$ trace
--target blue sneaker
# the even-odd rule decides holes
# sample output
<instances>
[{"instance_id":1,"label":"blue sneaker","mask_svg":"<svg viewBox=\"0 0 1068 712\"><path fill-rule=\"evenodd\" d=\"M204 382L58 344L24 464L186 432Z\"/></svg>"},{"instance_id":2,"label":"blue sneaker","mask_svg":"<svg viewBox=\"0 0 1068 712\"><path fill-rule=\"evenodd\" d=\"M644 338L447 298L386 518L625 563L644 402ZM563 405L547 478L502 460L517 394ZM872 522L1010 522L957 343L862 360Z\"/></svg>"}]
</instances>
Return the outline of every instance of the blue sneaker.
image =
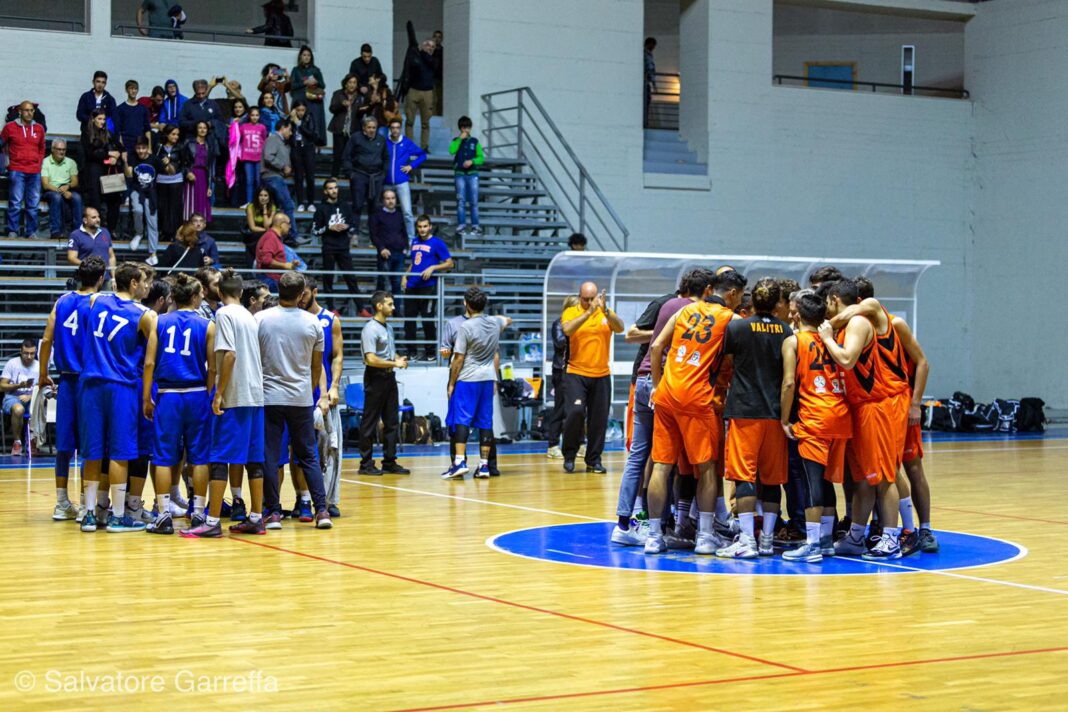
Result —
<instances>
[{"instance_id":1,"label":"blue sneaker","mask_svg":"<svg viewBox=\"0 0 1068 712\"><path fill-rule=\"evenodd\" d=\"M235 496L229 517L230 521L239 522L245 521L247 518L247 508L243 499Z\"/></svg>"},{"instance_id":2,"label":"blue sneaker","mask_svg":"<svg viewBox=\"0 0 1068 712\"><path fill-rule=\"evenodd\" d=\"M463 479L463 476L470 471L465 459L459 464L454 464L439 476L444 480L459 479Z\"/></svg>"},{"instance_id":3,"label":"blue sneaker","mask_svg":"<svg viewBox=\"0 0 1068 712\"><path fill-rule=\"evenodd\" d=\"M489 463L483 462L475 473L473 477L480 479L489 479L491 475L488 464Z\"/></svg>"},{"instance_id":4,"label":"blue sneaker","mask_svg":"<svg viewBox=\"0 0 1068 712\"><path fill-rule=\"evenodd\" d=\"M299 521L304 522L311 522L314 518L311 508L311 502L309 501L301 500L299 511Z\"/></svg>"},{"instance_id":5,"label":"blue sneaker","mask_svg":"<svg viewBox=\"0 0 1068 712\"><path fill-rule=\"evenodd\" d=\"M87 511L82 520L80 527L82 532L95 532L97 529L97 520L95 514L92 512Z\"/></svg>"},{"instance_id":6,"label":"blue sneaker","mask_svg":"<svg viewBox=\"0 0 1068 712\"><path fill-rule=\"evenodd\" d=\"M144 522L137 520L135 521L130 515L125 515L121 518L111 514L108 520L106 530L110 533L123 533L144 531L146 527Z\"/></svg>"}]
</instances>

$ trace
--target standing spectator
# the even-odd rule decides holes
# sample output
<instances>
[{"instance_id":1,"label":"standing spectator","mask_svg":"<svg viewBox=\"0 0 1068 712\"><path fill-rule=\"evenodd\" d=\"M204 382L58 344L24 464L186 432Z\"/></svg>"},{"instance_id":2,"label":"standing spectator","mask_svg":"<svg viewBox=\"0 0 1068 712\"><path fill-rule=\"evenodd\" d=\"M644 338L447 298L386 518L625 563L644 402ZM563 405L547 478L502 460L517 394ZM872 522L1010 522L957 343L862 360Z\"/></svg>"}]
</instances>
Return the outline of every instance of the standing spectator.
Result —
<instances>
[{"instance_id":1,"label":"standing spectator","mask_svg":"<svg viewBox=\"0 0 1068 712\"><path fill-rule=\"evenodd\" d=\"M11 456L18 456L22 454L22 434L25 426L24 415L30 403L33 386L39 371L39 365L36 356L36 340L26 339L21 344L20 355L7 361L0 376L0 389L3 393L2 413L10 417L11 429L14 439L12 445Z\"/></svg>"},{"instance_id":2,"label":"standing spectator","mask_svg":"<svg viewBox=\"0 0 1068 712\"><path fill-rule=\"evenodd\" d=\"M111 235L106 229L102 229L98 209L91 207L86 207L83 212L82 226L71 233L67 248L67 263L77 267L84 260L90 256L99 257L109 267L104 279L110 279L110 271L116 267L116 258L113 248Z\"/></svg>"},{"instance_id":3,"label":"standing spectator","mask_svg":"<svg viewBox=\"0 0 1068 712\"><path fill-rule=\"evenodd\" d=\"M379 131L383 136L387 136L387 127L392 118L400 119L401 117L396 99L389 88L387 79L384 74L375 74L371 76L367 94L364 97L364 102L357 110L360 120L367 115L374 116L378 123Z\"/></svg>"},{"instance_id":4,"label":"standing spectator","mask_svg":"<svg viewBox=\"0 0 1068 712\"><path fill-rule=\"evenodd\" d=\"M471 136L472 122L468 116L462 116L458 121L459 136L453 139L449 149L452 156L457 197L457 234L468 232L474 235L481 235L478 213L479 187L479 168L484 162L483 150L477 138ZM471 226L469 231L466 227L465 204L470 204Z\"/></svg>"},{"instance_id":5,"label":"standing spectator","mask_svg":"<svg viewBox=\"0 0 1068 712\"><path fill-rule=\"evenodd\" d=\"M202 122L207 123L208 131L207 138L217 152L220 144L225 138L226 130L225 123L220 109L217 103L208 97L209 86L207 81L203 79L198 79L193 82L194 96L184 103L179 115L179 125L183 138L188 140L196 137L197 123Z\"/></svg>"},{"instance_id":6,"label":"standing spectator","mask_svg":"<svg viewBox=\"0 0 1068 712\"><path fill-rule=\"evenodd\" d=\"M174 38L171 19L168 12L169 6L168 0L142 0L136 16L136 22L139 33L143 36L168 39Z\"/></svg>"},{"instance_id":7,"label":"standing spectator","mask_svg":"<svg viewBox=\"0 0 1068 712\"><path fill-rule=\"evenodd\" d=\"M609 358L612 334L623 332L624 323L606 304L604 291L599 293L596 283L586 282L581 285L579 295L580 305L567 309L561 317L562 329L569 339L569 360L565 375L565 397L568 404L563 433L564 472L574 473L576 456L585 430L588 439L585 457L586 471L602 474L606 472L601 462L611 401L611 382Z\"/></svg>"},{"instance_id":8,"label":"standing spectator","mask_svg":"<svg viewBox=\"0 0 1068 712\"><path fill-rule=\"evenodd\" d=\"M351 208L347 203L338 200L339 189L336 178L328 178L323 185L324 201L315 209L313 233L320 237L324 272L322 279L326 294L332 294L335 276L332 271L341 270L349 292L353 296L357 313L364 309L357 279L351 274L353 267L351 256L351 245L356 236ZM336 307L336 302L332 299L330 303Z\"/></svg>"},{"instance_id":9,"label":"standing spectator","mask_svg":"<svg viewBox=\"0 0 1068 712\"><path fill-rule=\"evenodd\" d=\"M260 171L263 151L268 135L268 131L264 125L260 123L261 110L255 106L249 109L247 122L239 124L237 128L240 139L238 164L244 177L246 189L246 206L253 201L253 195L260 183Z\"/></svg>"},{"instance_id":10,"label":"standing spectator","mask_svg":"<svg viewBox=\"0 0 1068 712\"><path fill-rule=\"evenodd\" d=\"M185 175L180 144L180 129L174 125L167 125L160 132L161 142L155 153L162 168L157 178L158 215L159 233L164 241L172 241L182 220L183 189Z\"/></svg>"},{"instance_id":11,"label":"standing spectator","mask_svg":"<svg viewBox=\"0 0 1068 712\"><path fill-rule=\"evenodd\" d=\"M246 29L247 34L265 34L264 46L291 47L291 42L288 38L295 36L292 23L285 11L285 4L283 0L269 0L262 5L265 18L264 24L253 28Z\"/></svg>"},{"instance_id":12,"label":"standing spectator","mask_svg":"<svg viewBox=\"0 0 1068 712\"><path fill-rule=\"evenodd\" d=\"M272 222L271 228L265 231L260 238L256 250L256 266L258 270L272 270L262 274L263 281L273 293L277 292L278 282L282 270L291 270L295 268L295 263L286 259L286 249L283 241L289 233L290 227L290 218L283 213L276 214Z\"/></svg>"},{"instance_id":13,"label":"standing spectator","mask_svg":"<svg viewBox=\"0 0 1068 712\"><path fill-rule=\"evenodd\" d=\"M375 74L380 74L384 72L378 59L373 54L372 46L365 42L361 47L360 56L352 60L350 64L349 73L357 77L361 94L367 94L371 76Z\"/></svg>"},{"instance_id":14,"label":"standing spectator","mask_svg":"<svg viewBox=\"0 0 1068 712\"><path fill-rule=\"evenodd\" d=\"M414 239L414 217L410 185L411 173L424 163L427 157L426 152L417 146L414 141L402 135L401 122L399 118L390 120L388 144L389 158L384 184L394 190L402 210L409 240Z\"/></svg>"},{"instance_id":15,"label":"standing spectator","mask_svg":"<svg viewBox=\"0 0 1068 712\"><path fill-rule=\"evenodd\" d=\"M116 107L113 121L115 132L124 151L127 163L132 162L135 156L135 146L140 138L151 139L151 123L148 109L139 102L137 98L139 86L137 81L130 79L125 84L127 99Z\"/></svg>"},{"instance_id":16,"label":"standing spectator","mask_svg":"<svg viewBox=\"0 0 1068 712\"><path fill-rule=\"evenodd\" d=\"M106 73L98 70L93 74L93 87L79 97L76 113L76 117L84 131L94 111L102 110L109 121L113 116L116 105L114 98L106 90L108 77Z\"/></svg>"},{"instance_id":17,"label":"standing spectator","mask_svg":"<svg viewBox=\"0 0 1068 712\"><path fill-rule=\"evenodd\" d=\"M343 171L350 176L350 190L355 223L353 228L358 232L363 208L367 204L369 217L375 212L382 189L389 154L385 139L377 134L377 123L373 117L366 116L363 120L361 133L353 134L346 145L342 159Z\"/></svg>"},{"instance_id":18,"label":"standing spectator","mask_svg":"<svg viewBox=\"0 0 1068 712\"><path fill-rule=\"evenodd\" d=\"M405 263L407 247L414 238L409 235L398 207L397 194L394 189L388 188L383 191L383 204L381 209L372 215L370 226L371 241L376 251L376 268L379 273L376 288L381 291L386 289L387 275L393 293L399 294L402 290L400 273Z\"/></svg>"},{"instance_id":19,"label":"standing spectator","mask_svg":"<svg viewBox=\"0 0 1068 712\"><path fill-rule=\"evenodd\" d=\"M342 80L341 89L336 90L332 95L329 108L332 115L328 128L332 136L332 150L333 154L331 170L331 175L338 176L340 172L344 150L350 136L358 130L357 111L362 101L362 96L360 95L357 75L350 73Z\"/></svg>"},{"instance_id":20,"label":"standing spectator","mask_svg":"<svg viewBox=\"0 0 1068 712\"><path fill-rule=\"evenodd\" d=\"M405 135L412 140L417 111L420 119L421 131L419 144L424 151L428 149L430 134L430 119L433 112L434 100L434 63L433 54L435 47L433 40L425 40L420 46L419 51L409 53L408 64L405 70L409 79L409 87L405 100L405 112L406 120Z\"/></svg>"},{"instance_id":21,"label":"standing spectator","mask_svg":"<svg viewBox=\"0 0 1068 712\"><path fill-rule=\"evenodd\" d=\"M251 201L247 192L247 183L243 169L239 169L239 161L243 159L242 152L240 127L248 122L249 107L246 99L238 97L234 99L231 105L231 116L228 131L228 152L226 162L226 182L230 206L235 207L242 206ZM258 158L255 162L258 170Z\"/></svg>"},{"instance_id":22,"label":"standing spectator","mask_svg":"<svg viewBox=\"0 0 1068 712\"><path fill-rule=\"evenodd\" d=\"M142 97L138 100L146 109L149 113L150 130L156 132L161 128L160 117L163 107L166 94L162 86L155 85L153 88L149 97Z\"/></svg>"},{"instance_id":23,"label":"standing spectator","mask_svg":"<svg viewBox=\"0 0 1068 712\"><path fill-rule=\"evenodd\" d=\"M424 361L436 361L436 327L435 320L437 272L446 271L453 268L454 262L445 243L433 234L433 227L429 217L423 214L416 222L416 238L411 245L411 262L405 274L405 281L401 284L405 291L405 334L410 353L417 351L415 343L416 329L415 317L421 317L425 340L429 342L424 347Z\"/></svg>"},{"instance_id":24,"label":"standing spectator","mask_svg":"<svg viewBox=\"0 0 1068 712\"><path fill-rule=\"evenodd\" d=\"M207 220L211 221L211 199L213 191L216 160L217 156L217 146L211 140L209 134L210 130L208 122L201 120L196 123L194 137L186 141L181 150L181 162L185 169L185 187L183 213L183 219L189 220L193 213L198 212L206 216Z\"/></svg>"},{"instance_id":25,"label":"standing spectator","mask_svg":"<svg viewBox=\"0 0 1068 712\"><path fill-rule=\"evenodd\" d=\"M198 246L196 229L192 222L187 222L179 228L175 239L168 247L158 261L161 268L168 268L167 274L177 271L194 272L203 265L203 253Z\"/></svg>"},{"instance_id":26,"label":"standing spectator","mask_svg":"<svg viewBox=\"0 0 1068 712\"><path fill-rule=\"evenodd\" d=\"M261 185L255 192L252 200L245 206L246 216L246 223L243 234L250 263L255 263L257 246L260 238L266 231L270 229L277 212L277 208L268 189Z\"/></svg>"},{"instance_id":27,"label":"standing spectator","mask_svg":"<svg viewBox=\"0 0 1068 712\"><path fill-rule=\"evenodd\" d=\"M656 68L654 56L654 51L657 45L657 40L652 37L647 37L644 42L644 58L643 62L644 72L643 76L644 92L644 100L643 127L649 128L649 114L652 94L656 91Z\"/></svg>"},{"instance_id":28,"label":"standing spectator","mask_svg":"<svg viewBox=\"0 0 1068 712\"><path fill-rule=\"evenodd\" d=\"M166 125L178 125L181 111L188 98L180 93L176 80L172 79L168 79L164 86L165 94L162 106L159 113L159 122L160 126L155 128L160 131Z\"/></svg>"},{"instance_id":29,"label":"standing spectator","mask_svg":"<svg viewBox=\"0 0 1068 712\"><path fill-rule=\"evenodd\" d=\"M264 91L261 95L257 105L260 112L260 121L265 127L268 133L273 132L277 124L283 117L278 108L279 105L274 94L269 91Z\"/></svg>"},{"instance_id":30,"label":"standing spectator","mask_svg":"<svg viewBox=\"0 0 1068 712\"><path fill-rule=\"evenodd\" d=\"M399 435L399 394L394 369L407 369L407 357L396 355L395 341L392 326L387 323L395 311L393 295L383 291L377 291L370 297L374 314L361 331L361 343L365 367L363 379L364 391L364 407L359 430L359 446L361 457L358 475L410 474L409 470L396 463L396 452ZM373 456L374 437L380 420L383 425L383 446L382 469L377 468Z\"/></svg>"},{"instance_id":31,"label":"standing spectator","mask_svg":"<svg viewBox=\"0 0 1068 712\"><path fill-rule=\"evenodd\" d=\"M435 45L435 49L433 54L434 62L434 79L435 107L435 115L443 115L443 32L440 30L435 30L432 36Z\"/></svg>"},{"instance_id":32,"label":"standing spectator","mask_svg":"<svg viewBox=\"0 0 1068 712\"><path fill-rule=\"evenodd\" d=\"M77 163L67 156L67 144L64 139L56 138L52 142L50 155L44 159L41 168L41 185L45 199L49 205L50 237L54 239L64 237L63 231L65 220L64 211L69 210L72 229L81 223L82 199L77 190L79 183ZM9 217L12 210L9 206Z\"/></svg>"},{"instance_id":33,"label":"standing spectator","mask_svg":"<svg viewBox=\"0 0 1068 712\"><path fill-rule=\"evenodd\" d=\"M158 198L157 181L164 169L158 157L151 153L148 139L142 138L136 144L133 160L128 162L125 170L127 177L132 179L130 198L133 227L133 238L130 243L130 251L136 251L140 246L143 236L147 236L149 254L145 262L151 266L158 264Z\"/></svg>"},{"instance_id":34,"label":"standing spectator","mask_svg":"<svg viewBox=\"0 0 1068 712\"><path fill-rule=\"evenodd\" d=\"M33 120L35 108L32 102L24 101L19 106L19 117L5 125L0 134L0 140L8 149L10 190L7 219L9 237L18 237L22 214L25 210L26 237L35 237L38 225L38 210L41 192L41 178L42 164L45 154L45 128Z\"/></svg>"},{"instance_id":35,"label":"standing spectator","mask_svg":"<svg viewBox=\"0 0 1068 712\"><path fill-rule=\"evenodd\" d=\"M93 112L90 122L81 134L81 145L85 155L87 179L85 203L99 210L106 205L106 223L109 233L114 234L118 224L120 207L123 199L123 191L103 193L100 180L103 176L121 172L123 163L121 147L116 139L106 126L107 116L101 108Z\"/></svg>"},{"instance_id":36,"label":"standing spectator","mask_svg":"<svg viewBox=\"0 0 1068 712\"><path fill-rule=\"evenodd\" d=\"M297 205L297 210L301 212L314 211L316 150L319 137L319 129L316 125L315 117L310 113L304 99L298 99L293 102L293 109L289 118L293 125L293 132L291 150L291 160L293 168Z\"/></svg>"},{"instance_id":37,"label":"standing spectator","mask_svg":"<svg viewBox=\"0 0 1068 712\"><path fill-rule=\"evenodd\" d=\"M217 244L214 238L206 232L207 222L205 215L195 211L191 216L190 220L196 229L198 238L197 244L203 254L202 266L213 268L217 276L221 266L221 260ZM209 299L213 290L206 283L205 292Z\"/></svg>"},{"instance_id":38,"label":"standing spectator","mask_svg":"<svg viewBox=\"0 0 1068 712\"><path fill-rule=\"evenodd\" d=\"M572 251L586 251L588 242L586 236L581 233L572 233L568 239L568 249Z\"/></svg>"},{"instance_id":39,"label":"standing spectator","mask_svg":"<svg viewBox=\"0 0 1068 712\"><path fill-rule=\"evenodd\" d=\"M289 218L291 224L295 225L295 206L285 181L292 173L292 164L288 142L292 136L294 125L287 119L282 119L276 125L275 131L269 135L265 143L261 163L261 184L269 189L276 203Z\"/></svg>"},{"instance_id":40,"label":"standing spectator","mask_svg":"<svg viewBox=\"0 0 1068 712\"><path fill-rule=\"evenodd\" d=\"M287 95L292 85L288 74L285 69L274 63L268 63L261 69L261 78L258 84L258 92L268 92L272 95L274 102L270 105L279 116L288 113ZM260 101L261 109L265 104Z\"/></svg>"},{"instance_id":41,"label":"standing spectator","mask_svg":"<svg viewBox=\"0 0 1068 712\"><path fill-rule=\"evenodd\" d=\"M547 455L548 459L562 459L563 455L559 443L566 410L566 402L564 386L564 376L568 361L569 340L562 328L561 318L558 317L552 324L550 329L553 346L553 354L551 370L551 381L553 406L547 426L547 440L548 444ZM562 307L565 312L579 303L577 295L569 295L564 299Z\"/></svg>"},{"instance_id":42,"label":"standing spectator","mask_svg":"<svg viewBox=\"0 0 1068 712\"><path fill-rule=\"evenodd\" d=\"M324 107L325 84L321 71L314 63L314 56L310 47L302 45L299 51L297 64L290 73L291 81L291 107L296 107L298 99L305 103L308 112L312 117L316 135L315 145L325 145L326 139L326 123Z\"/></svg>"}]
</instances>

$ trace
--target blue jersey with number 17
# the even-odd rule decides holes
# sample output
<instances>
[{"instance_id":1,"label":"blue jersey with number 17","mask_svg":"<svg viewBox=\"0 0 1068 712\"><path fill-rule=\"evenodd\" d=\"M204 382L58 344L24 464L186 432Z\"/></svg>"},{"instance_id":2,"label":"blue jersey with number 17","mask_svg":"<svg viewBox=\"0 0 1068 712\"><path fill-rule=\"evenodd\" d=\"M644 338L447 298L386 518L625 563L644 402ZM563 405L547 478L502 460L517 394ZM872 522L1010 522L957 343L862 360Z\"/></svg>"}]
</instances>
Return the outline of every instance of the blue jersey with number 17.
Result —
<instances>
[{"instance_id":1,"label":"blue jersey with number 17","mask_svg":"<svg viewBox=\"0 0 1068 712\"><path fill-rule=\"evenodd\" d=\"M141 317L148 309L138 302L121 298L114 294L101 294L95 301L89 310L86 326L87 331L83 345L83 364L82 379L98 379L122 384L135 385L139 383L142 375L146 341L138 329Z\"/></svg>"},{"instance_id":2,"label":"blue jersey with number 17","mask_svg":"<svg viewBox=\"0 0 1068 712\"><path fill-rule=\"evenodd\" d=\"M53 335L53 358L56 366L61 374L80 374L83 368L82 352L91 295L70 292L60 297L55 306L55 319Z\"/></svg>"},{"instance_id":3,"label":"blue jersey with number 17","mask_svg":"<svg viewBox=\"0 0 1068 712\"><path fill-rule=\"evenodd\" d=\"M187 388L206 385L207 371L206 343L209 320L194 310L178 310L160 316L157 323L157 346L154 379L159 388Z\"/></svg>"}]
</instances>

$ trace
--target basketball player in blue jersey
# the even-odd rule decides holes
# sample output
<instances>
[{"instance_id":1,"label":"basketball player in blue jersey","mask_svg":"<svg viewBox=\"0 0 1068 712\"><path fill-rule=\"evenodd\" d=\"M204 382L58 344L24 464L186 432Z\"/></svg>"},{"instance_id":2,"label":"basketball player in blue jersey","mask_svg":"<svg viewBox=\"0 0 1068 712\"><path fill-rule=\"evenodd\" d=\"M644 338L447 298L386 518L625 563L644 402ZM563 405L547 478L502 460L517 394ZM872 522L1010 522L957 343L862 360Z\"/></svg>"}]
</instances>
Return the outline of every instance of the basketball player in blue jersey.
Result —
<instances>
[{"instance_id":1,"label":"basketball player in blue jersey","mask_svg":"<svg viewBox=\"0 0 1068 712\"><path fill-rule=\"evenodd\" d=\"M113 510L107 521L107 531L114 533L144 531L145 523L134 520L125 513L128 461L138 458L138 428L141 374L146 342L155 335L156 314L139 303L147 294L153 280L151 267L125 261L114 270L115 293L100 294L91 298L83 347L83 367L78 408L80 449L83 456L87 511L81 526L82 531L93 532L97 527L95 512L103 457L106 449L110 462L109 477Z\"/></svg>"},{"instance_id":2,"label":"basketball player in blue jersey","mask_svg":"<svg viewBox=\"0 0 1068 712\"><path fill-rule=\"evenodd\" d=\"M153 422L154 438L153 459L156 465L155 482L158 516L147 528L150 533L172 534L174 530L170 512L170 489L172 475L181 460L184 448L186 461L193 469L194 491L199 497L207 494L211 445L210 388L215 382L215 360L207 357L214 353L215 325L198 312L204 290L198 280L184 273L176 277L172 293L177 310L159 316L154 338L150 338L146 350L142 390L144 417Z\"/></svg>"},{"instance_id":3,"label":"basketball player in blue jersey","mask_svg":"<svg viewBox=\"0 0 1068 712\"><path fill-rule=\"evenodd\" d=\"M317 300L319 284L315 277L305 274L305 291L301 302L306 310L318 319L324 333L323 369L319 387L315 388L314 399L323 414L324 428L318 431L319 453L328 505L328 512L331 517L340 517L339 505L342 437L339 403L339 385L343 368L343 339L341 317L318 304ZM302 505L304 504L304 492L308 491L308 502L310 510L310 493L305 486L301 493ZM336 444L332 448L330 442L332 436L336 436Z\"/></svg>"},{"instance_id":4,"label":"basketball player in blue jersey","mask_svg":"<svg viewBox=\"0 0 1068 712\"><path fill-rule=\"evenodd\" d=\"M77 402L79 375L82 370L82 344L91 296L100 289L107 266L99 257L91 256L82 261L75 273L79 286L77 291L66 293L59 298L48 318L40 347L38 384L42 387L57 386L48 373L50 359L54 359L60 378L56 396L56 452L55 477L57 500L52 518L58 521L75 519L78 511L69 500L67 488L71 460L78 445Z\"/></svg>"}]
</instances>

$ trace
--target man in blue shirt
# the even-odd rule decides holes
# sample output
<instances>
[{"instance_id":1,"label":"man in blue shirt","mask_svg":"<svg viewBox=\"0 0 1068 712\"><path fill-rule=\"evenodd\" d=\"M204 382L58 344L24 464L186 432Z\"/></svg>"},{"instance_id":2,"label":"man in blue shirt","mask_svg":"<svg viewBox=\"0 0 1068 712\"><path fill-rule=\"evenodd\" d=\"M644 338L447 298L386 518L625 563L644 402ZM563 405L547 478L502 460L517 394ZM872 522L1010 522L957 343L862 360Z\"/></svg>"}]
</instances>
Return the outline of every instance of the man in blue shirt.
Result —
<instances>
[{"instance_id":1,"label":"man in blue shirt","mask_svg":"<svg viewBox=\"0 0 1068 712\"><path fill-rule=\"evenodd\" d=\"M68 241L67 254L67 260L69 264L77 266L91 254L101 258L109 268L105 276L105 280L110 279L110 271L115 268L116 259L112 244L112 239L107 229L100 226L101 221L99 211L92 207L84 207L82 227L72 232Z\"/></svg>"},{"instance_id":2,"label":"man in blue shirt","mask_svg":"<svg viewBox=\"0 0 1068 712\"><path fill-rule=\"evenodd\" d=\"M402 282L402 288L405 293L405 337L412 357L417 352L415 316L421 318L425 339L423 360L433 362L437 360L436 347L437 343L435 318L437 273L454 268L454 262L446 245L441 239L433 235L433 226L428 216L422 214L416 222L417 238L411 242L411 261Z\"/></svg>"},{"instance_id":3,"label":"man in blue shirt","mask_svg":"<svg viewBox=\"0 0 1068 712\"><path fill-rule=\"evenodd\" d=\"M414 239L414 219L411 196L410 181L412 172L424 163L427 157L426 152L411 139L402 134L402 122L398 117L389 121L389 136L387 142L389 161L386 167L385 186L394 190L402 210L409 240Z\"/></svg>"},{"instance_id":4,"label":"man in blue shirt","mask_svg":"<svg viewBox=\"0 0 1068 712\"><path fill-rule=\"evenodd\" d=\"M99 70L94 73L92 88L80 96L76 111L76 117L80 125L84 129L95 109L104 109L110 123L113 118L116 107L116 103L112 95L106 91L108 78L107 73Z\"/></svg>"}]
</instances>

